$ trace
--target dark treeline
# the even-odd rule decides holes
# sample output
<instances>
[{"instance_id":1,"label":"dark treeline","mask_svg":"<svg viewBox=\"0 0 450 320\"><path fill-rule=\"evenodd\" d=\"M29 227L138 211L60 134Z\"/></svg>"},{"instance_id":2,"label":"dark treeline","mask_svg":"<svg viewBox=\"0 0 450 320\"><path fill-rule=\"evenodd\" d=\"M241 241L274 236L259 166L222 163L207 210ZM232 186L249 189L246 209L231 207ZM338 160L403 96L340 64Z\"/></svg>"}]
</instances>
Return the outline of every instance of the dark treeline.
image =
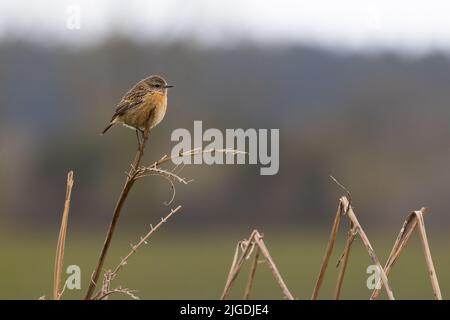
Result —
<instances>
[{"instance_id":1,"label":"dark treeline","mask_svg":"<svg viewBox=\"0 0 450 320\"><path fill-rule=\"evenodd\" d=\"M184 175L195 179L191 185L178 187L175 202L183 204L183 214L173 222L176 226L195 225L261 227L272 225L330 225L341 190L328 178L332 173L351 190L355 205L364 223L389 224L398 229L409 210L427 206L430 210L429 224L448 226L450 207L448 192L450 184L450 64L447 57L436 54L418 58L404 57L388 54L367 55L331 52L309 47L286 47L280 48L245 45L228 48L203 49L180 43L164 46L153 44L140 46L122 39L112 39L98 46L79 49L44 47L24 43L8 42L0 44L0 196L2 221L36 223L59 220L63 202L66 171L75 170L72 218L74 222L84 225L107 222L136 146L134 132L117 127L102 138L99 133L109 120L116 103L135 82L150 74L161 74L176 86L169 95L169 109L165 119L152 134L146 158L148 162L171 152L170 134L174 128L192 128L194 120L203 120L203 128L280 128L280 170L277 176L259 176L259 166L194 166L185 168ZM139 183L126 208L129 224L149 221L148 217L163 215L167 209L163 203L170 198L170 187L164 179L155 177Z\"/></svg>"}]
</instances>

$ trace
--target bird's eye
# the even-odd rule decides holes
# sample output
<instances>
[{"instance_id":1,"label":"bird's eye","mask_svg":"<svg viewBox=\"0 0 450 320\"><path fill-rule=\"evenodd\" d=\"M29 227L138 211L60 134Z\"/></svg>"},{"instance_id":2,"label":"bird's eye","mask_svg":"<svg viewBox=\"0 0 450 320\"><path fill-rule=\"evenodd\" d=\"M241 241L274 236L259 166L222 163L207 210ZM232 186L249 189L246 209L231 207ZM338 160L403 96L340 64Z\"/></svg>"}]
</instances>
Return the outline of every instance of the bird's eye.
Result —
<instances>
[{"instance_id":1,"label":"bird's eye","mask_svg":"<svg viewBox=\"0 0 450 320\"><path fill-rule=\"evenodd\" d=\"M162 86L160 84L156 84L154 85L156 88L160 88Z\"/></svg>"}]
</instances>

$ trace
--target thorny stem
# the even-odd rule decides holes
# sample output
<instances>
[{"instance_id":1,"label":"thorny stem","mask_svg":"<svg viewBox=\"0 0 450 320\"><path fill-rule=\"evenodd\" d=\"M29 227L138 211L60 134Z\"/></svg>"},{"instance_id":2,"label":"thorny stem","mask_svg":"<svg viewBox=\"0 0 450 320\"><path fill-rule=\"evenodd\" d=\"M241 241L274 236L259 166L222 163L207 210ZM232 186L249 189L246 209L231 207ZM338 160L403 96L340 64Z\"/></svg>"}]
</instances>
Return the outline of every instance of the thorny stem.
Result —
<instances>
[{"instance_id":1,"label":"thorny stem","mask_svg":"<svg viewBox=\"0 0 450 320\"><path fill-rule=\"evenodd\" d=\"M151 235L161 227L163 223L164 223L175 213L181 208L181 206L177 206L174 210L173 208L168 215L160 220L160 221L155 227L151 226L151 228L149 232L143 237L140 240L137 244L132 246L131 251L126 255L112 272L111 274L113 279L124 265L126 264L128 259L143 245L146 244Z\"/></svg>"},{"instance_id":2,"label":"thorny stem","mask_svg":"<svg viewBox=\"0 0 450 320\"><path fill-rule=\"evenodd\" d=\"M110 244L120 216L122 209L130 191L136 180L138 172L138 169L144 153L146 143L149 137L149 123L150 115L143 135L143 140L140 144L129 173L128 172L127 178L115 208L111 222L100 255L85 297L85 300L90 300L94 292L104 264Z\"/></svg>"}]
</instances>

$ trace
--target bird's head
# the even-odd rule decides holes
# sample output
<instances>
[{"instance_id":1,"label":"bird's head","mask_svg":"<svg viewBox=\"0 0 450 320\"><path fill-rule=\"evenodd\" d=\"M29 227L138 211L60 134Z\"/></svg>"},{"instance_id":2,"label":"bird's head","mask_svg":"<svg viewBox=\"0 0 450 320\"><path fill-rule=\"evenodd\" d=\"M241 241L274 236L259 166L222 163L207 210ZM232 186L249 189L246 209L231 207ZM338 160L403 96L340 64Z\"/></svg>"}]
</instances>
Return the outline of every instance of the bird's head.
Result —
<instances>
[{"instance_id":1,"label":"bird's head","mask_svg":"<svg viewBox=\"0 0 450 320\"><path fill-rule=\"evenodd\" d=\"M157 75L153 75L145 79L144 81L148 86L150 90L163 93L166 93L168 88L170 88L174 86L172 85L168 85L166 81L161 77Z\"/></svg>"}]
</instances>

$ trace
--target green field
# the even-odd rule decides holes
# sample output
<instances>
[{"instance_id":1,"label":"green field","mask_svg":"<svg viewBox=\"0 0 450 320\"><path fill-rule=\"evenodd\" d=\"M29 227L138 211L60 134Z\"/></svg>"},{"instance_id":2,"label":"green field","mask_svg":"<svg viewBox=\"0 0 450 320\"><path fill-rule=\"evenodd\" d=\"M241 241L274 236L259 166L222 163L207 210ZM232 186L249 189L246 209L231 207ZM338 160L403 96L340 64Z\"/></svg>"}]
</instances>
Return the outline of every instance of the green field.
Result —
<instances>
[{"instance_id":1,"label":"green field","mask_svg":"<svg viewBox=\"0 0 450 320\"><path fill-rule=\"evenodd\" d=\"M217 299L221 294L237 240L246 237L250 232L224 232L214 231L189 233L160 232L130 260L112 284L138 290L137 295L143 299ZM43 295L51 298L54 259L57 231L42 235L18 234L5 231L0 237L1 266L0 299L36 299ZM273 258L293 295L300 299L309 299L312 291L327 241L328 231L322 229L316 232L293 231L286 233L265 234L265 240ZM390 275L392 289L397 299L431 299L433 295L420 243L416 234ZM72 299L82 298L103 240L103 235L79 239L79 231L70 231L66 246L65 266L75 264L80 266L82 271L82 290L66 290L63 298ZM367 299L371 293L366 287L366 268L371 263L358 238L352 249L342 295L342 299ZM444 237L429 235L432 253L443 296L447 299L450 286L448 246ZM268 266L260 263L256 275L253 298L268 299L281 299L282 295L271 276ZM134 233L118 234L114 241L106 267L113 268L129 250L129 244L136 242L141 231ZM319 298L330 299L333 295L337 272L335 266L344 246L344 238L341 233ZM371 240L380 260L384 262L395 238L395 234L384 237L380 234ZM249 260L230 297L241 299L248 272ZM129 298L123 295L115 298Z\"/></svg>"}]
</instances>

